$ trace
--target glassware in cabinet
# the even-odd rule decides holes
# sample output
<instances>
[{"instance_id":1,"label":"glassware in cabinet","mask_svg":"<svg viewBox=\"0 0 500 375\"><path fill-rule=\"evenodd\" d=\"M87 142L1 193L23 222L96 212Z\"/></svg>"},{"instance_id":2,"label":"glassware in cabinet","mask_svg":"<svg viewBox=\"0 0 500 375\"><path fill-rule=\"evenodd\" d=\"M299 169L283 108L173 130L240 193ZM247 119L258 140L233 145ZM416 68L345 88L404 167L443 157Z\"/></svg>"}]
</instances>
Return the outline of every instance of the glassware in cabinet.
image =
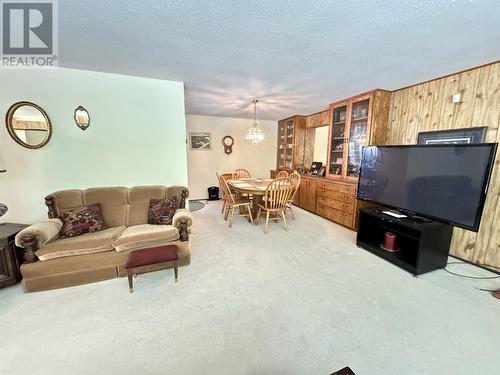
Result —
<instances>
[{"instance_id":1,"label":"glassware in cabinet","mask_svg":"<svg viewBox=\"0 0 500 375\"><path fill-rule=\"evenodd\" d=\"M329 175L342 176L343 170L345 148L346 146L346 133L345 135L346 127L347 106L343 106L338 108L334 108L332 119L333 121L331 131L329 163Z\"/></svg>"},{"instance_id":2,"label":"glassware in cabinet","mask_svg":"<svg viewBox=\"0 0 500 375\"><path fill-rule=\"evenodd\" d=\"M361 101L352 103L352 107L348 139L347 167L346 176L355 178L359 177L359 171L362 154L362 147L368 145L368 126L369 98Z\"/></svg>"}]
</instances>

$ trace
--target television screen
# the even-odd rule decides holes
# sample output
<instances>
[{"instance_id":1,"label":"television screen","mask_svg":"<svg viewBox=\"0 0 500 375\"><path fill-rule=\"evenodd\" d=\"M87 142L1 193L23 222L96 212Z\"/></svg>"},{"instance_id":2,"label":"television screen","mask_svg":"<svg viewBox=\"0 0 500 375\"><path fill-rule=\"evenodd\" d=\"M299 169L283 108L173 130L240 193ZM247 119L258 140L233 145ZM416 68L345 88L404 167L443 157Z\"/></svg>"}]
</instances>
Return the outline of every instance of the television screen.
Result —
<instances>
[{"instance_id":1,"label":"television screen","mask_svg":"<svg viewBox=\"0 0 500 375\"><path fill-rule=\"evenodd\" d=\"M478 230L496 151L497 144L477 144L418 145L400 146L372 146L364 147L358 186L358 199L369 201L383 205L400 209L474 231Z\"/></svg>"}]
</instances>

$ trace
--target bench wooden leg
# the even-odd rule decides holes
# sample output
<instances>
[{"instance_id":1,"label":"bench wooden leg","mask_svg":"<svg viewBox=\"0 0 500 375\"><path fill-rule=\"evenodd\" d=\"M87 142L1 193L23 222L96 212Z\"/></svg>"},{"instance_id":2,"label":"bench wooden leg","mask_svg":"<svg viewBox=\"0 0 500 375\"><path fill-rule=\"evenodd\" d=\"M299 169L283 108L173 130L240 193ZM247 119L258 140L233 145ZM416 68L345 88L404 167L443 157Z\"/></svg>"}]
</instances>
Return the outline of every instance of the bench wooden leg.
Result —
<instances>
[{"instance_id":1,"label":"bench wooden leg","mask_svg":"<svg viewBox=\"0 0 500 375\"><path fill-rule=\"evenodd\" d=\"M174 268L175 282L179 281L178 280L178 265L177 262L174 266Z\"/></svg>"},{"instance_id":2,"label":"bench wooden leg","mask_svg":"<svg viewBox=\"0 0 500 375\"><path fill-rule=\"evenodd\" d=\"M127 273L129 286L129 290L131 294L133 291L133 279L134 275L132 273L128 272Z\"/></svg>"}]
</instances>

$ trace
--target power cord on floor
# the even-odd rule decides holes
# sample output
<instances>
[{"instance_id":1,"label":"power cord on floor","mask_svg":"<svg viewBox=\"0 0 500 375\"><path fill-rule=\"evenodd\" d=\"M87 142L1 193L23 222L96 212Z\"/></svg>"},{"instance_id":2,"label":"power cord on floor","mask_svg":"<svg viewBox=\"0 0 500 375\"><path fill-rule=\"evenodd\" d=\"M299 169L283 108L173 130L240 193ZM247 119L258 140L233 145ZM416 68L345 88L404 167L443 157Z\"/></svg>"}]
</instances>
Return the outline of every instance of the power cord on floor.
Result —
<instances>
[{"instance_id":1,"label":"power cord on floor","mask_svg":"<svg viewBox=\"0 0 500 375\"><path fill-rule=\"evenodd\" d=\"M447 265L454 264L467 264L484 267L491 268L500 269L500 267L495 266L487 264L483 264L479 263L475 264L459 261L454 261L456 262L448 262Z\"/></svg>"},{"instance_id":2,"label":"power cord on floor","mask_svg":"<svg viewBox=\"0 0 500 375\"><path fill-rule=\"evenodd\" d=\"M487 277L479 277L467 275L459 274L451 271L445 268L444 269L445 271L453 275L466 278L475 279L480 279L484 280L489 279L495 279L500 278L500 274L499 276Z\"/></svg>"},{"instance_id":3,"label":"power cord on floor","mask_svg":"<svg viewBox=\"0 0 500 375\"><path fill-rule=\"evenodd\" d=\"M482 277L466 275L453 272L449 270L445 267L444 270L447 272L456 276L473 279L482 279L480 280L495 279L500 278L500 275L496 276L488 277ZM493 268L500 269L500 267L493 266L484 264L479 264L480 266ZM469 263L463 262L449 262L446 266L453 264L467 264Z\"/></svg>"},{"instance_id":4,"label":"power cord on floor","mask_svg":"<svg viewBox=\"0 0 500 375\"><path fill-rule=\"evenodd\" d=\"M485 289L476 287L474 288L480 291L490 292L493 293L499 291L497 290L489 289Z\"/></svg>"}]
</instances>

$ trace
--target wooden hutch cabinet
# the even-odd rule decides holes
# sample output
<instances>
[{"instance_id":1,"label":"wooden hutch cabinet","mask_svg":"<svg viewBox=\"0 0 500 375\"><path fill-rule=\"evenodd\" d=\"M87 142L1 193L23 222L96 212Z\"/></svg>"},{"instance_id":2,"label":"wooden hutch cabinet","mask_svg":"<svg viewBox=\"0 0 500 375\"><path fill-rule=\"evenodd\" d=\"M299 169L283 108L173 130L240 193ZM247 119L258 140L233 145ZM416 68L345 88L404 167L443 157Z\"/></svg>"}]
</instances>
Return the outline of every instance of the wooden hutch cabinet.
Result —
<instances>
[{"instance_id":1,"label":"wooden hutch cabinet","mask_svg":"<svg viewBox=\"0 0 500 375\"><path fill-rule=\"evenodd\" d=\"M295 166L298 162L300 153L303 153L303 143L305 132L306 116L293 116L278 122L278 138L277 151L277 170L293 170Z\"/></svg>"},{"instance_id":2,"label":"wooden hutch cabinet","mask_svg":"<svg viewBox=\"0 0 500 375\"><path fill-rule=\"evenodd\" d=\"M348 181L332 181L326 178L303 175L299 191L294 202L295 205L354 230L357 224L357 209L368 206L363 202L357 201L356 197L357 191L357 186Z\"/></svg>"},{"instance_id":3,"label":"wooden hutch cabinet","mask_svg":"<svg viewBox=\"0 0 500 375\"><path fill-rule=\"evenodd\" d=\"M358 202L356 198L357 191L357 187L351 184L343 182L320 181L319 184L317 203L317 214L347 227L352 229L356 229L356 215L358 207Z\"/></svg>"},{"instance_id":4,"label":"wooden hutch cabinet","mask_svg":"<svg viewBox=\"0 0 500 375\"><path fill-rule=\"evenodd\" d=\"M317 194L317 180L310 178L302 178L301 183L298 194L299 194L299 200L297 205L302 208L315 213L316 212Z\"/></svg>"},{"instance_id":5,"label":"wooden hutch cabinet","mask_svg":"<svg viewBox=\"0 0 500 375\"><path fill-rule=\"evenodd\" d=\"M317 214L352 229L356 229L358 209L369 205L356 199L358 182L363 146L375 144L384 144L386 140L387 125L390 100L390 92L383 90L374 90L330 105L332 113L329 134L328 157L325 180L319 183L317 203Z\"/></svg>"},{"instance_id":6,"label":"wooden hutch cabinet","mask_svg":"<svg viewBox=\"0 0 500 375\"><path fill-rule=\"evenodd\" d=\"M327 110L312 114L307 116L306 119L306 128L319 127L324 126L328 126L331 122L330 118L331 114L331 110L327 108Z\"/></svg>"},{"instance_id":7,"label":"wooden hutch cabinet","mask_svg":"<svg viewBox=\"0 0 500 375\"><path fill-rule=\"evenodd\" d=\"M367 203L357 200L357 186L363 146L375 144L385 144L390 100L390 92L385 90L374 90L369 92L331 104L328 110L306 116L295 116L278 122L278 170L293 170L299 165L309 167L313 157L315 144L318 144L318 128L323 126L325 131L321 137L327 143L326 168L326 177L303 175L300 188L296 195L294 203L298 206L354 230L357 225L358 208L367 207ZM277 171L271 171L271 178L275 177ZM328 125L328 136L325 130ZM291 133L286 132L292 127ZM287 134L294 134L290 138Z\"/></svg>"},{"instance_id":8,"label":"wooden hutch cabinet","mask_svg":"<svg viewBox=\"0 0 500 375\"><path fill-rule=\"evenodd\" d=\"M383 90L376 90L345 100L331 104L332 118L329 135L330 139L327 168L327 177L336 178L357 182L362 154L362 147L371 144L384 144L386 140L387 124L390 99L390 92Z\"/></svg>"}]
</instances>

